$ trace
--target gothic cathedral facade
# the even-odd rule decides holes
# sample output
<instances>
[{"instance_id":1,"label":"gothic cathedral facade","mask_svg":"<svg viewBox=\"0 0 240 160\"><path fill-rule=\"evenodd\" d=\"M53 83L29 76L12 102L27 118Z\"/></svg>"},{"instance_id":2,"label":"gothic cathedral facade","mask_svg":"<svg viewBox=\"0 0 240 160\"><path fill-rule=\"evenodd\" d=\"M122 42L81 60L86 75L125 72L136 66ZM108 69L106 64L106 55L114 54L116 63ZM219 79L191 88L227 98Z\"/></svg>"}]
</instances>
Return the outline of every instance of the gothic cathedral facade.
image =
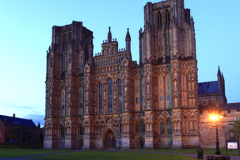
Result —
<instances>
[{"instance_id":1,"label":"gothic cathedral facade","mask_svg":"<svg viewBox=\"0 0 240 160\"><path fill-rule=\"evenodd\" d=\"M126 49L119 49L117 40L112 38L110 27L107 38L102 44L102 52L93 56L93 32L84 27L81 22L73 21L71 25L61 26L52 26L52 43L47 52L46 98L45 134L44 148L67 148L100 149L123 148L170 148L199 147L199 138L198 123L199 111L197 102L198 96L198 81L194 22L189 9L184 9L184 0L168 0L157 3L147 3L144 8L144 29L139 30L139 64L131 58L131 38L128 28L125 40L126 44Z\"/></svg>"}]
</instances>

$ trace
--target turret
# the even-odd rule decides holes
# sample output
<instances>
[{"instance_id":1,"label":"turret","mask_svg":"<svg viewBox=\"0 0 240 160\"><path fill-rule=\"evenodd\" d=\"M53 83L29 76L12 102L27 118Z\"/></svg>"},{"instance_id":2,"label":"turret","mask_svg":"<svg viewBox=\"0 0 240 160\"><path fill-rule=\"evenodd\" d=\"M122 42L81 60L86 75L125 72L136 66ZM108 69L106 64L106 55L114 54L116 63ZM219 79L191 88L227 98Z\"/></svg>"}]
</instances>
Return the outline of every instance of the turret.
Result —
<instances>
[{"instance_id":1,"label":"turret","mask_svg":"<svg viewBox=\"0 0 240 160\"><path fill-rule=\"evenodd\" d=\"M110 30L110 26L109 28L108 38L108 42L109 44L112 40L112 35Z\"/></svg>"},{"instance_id":2,"label":"turret","mask_svg":"<svg viewBox=\"0 0 240 160\"><path fill-rule=\"evenodd\" d=\"M221 75L220 66L218 66L218 71L217 75L218 79L218 92L221 96L222 94L222 84Z\"/></svg>"},{"instance_id":3,"label":"turret","mask_svg":"<svg viewBox=\"0 0 240 160\"><path fill-rule=\"evenodd\" d=\"M126 42L126 51L131 51L131 37L129 32L129 28L127 28L127 32L125 40Z\"/></svg>"}]
</instances>

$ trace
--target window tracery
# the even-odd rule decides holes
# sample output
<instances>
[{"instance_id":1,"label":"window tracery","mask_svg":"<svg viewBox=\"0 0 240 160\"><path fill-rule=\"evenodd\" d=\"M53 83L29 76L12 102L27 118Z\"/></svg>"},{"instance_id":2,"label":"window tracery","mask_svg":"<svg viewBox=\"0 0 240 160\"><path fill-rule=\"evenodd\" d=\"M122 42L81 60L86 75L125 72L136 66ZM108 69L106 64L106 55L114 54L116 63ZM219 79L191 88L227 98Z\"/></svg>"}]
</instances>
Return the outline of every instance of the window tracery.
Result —
<instances>
[{"instance_id":1,"label":"window tracery","mask_svg":"<svg viewBox=\"0 0 240 160\"><path fill-rule=\"evenodd\" d=\"M162 28L162 15L160 11L159 11L157 16L159 17L157 17L158 21L158 28Z\"/></svg>"},{"instance_id":2,"label":"window tracery","mask_svg":"<svg viewBox=\"0 0 240 160\"><path fill-rule=\"evenodd\" d=\"M113 94L112 88L113 90L112 83L112 79L109 79L108 82L108 113L112 113L112 104L113 106L112 101L113 103L112 97L113 99L112 92Z\"/></svg>"},{"instance_id":3,"label":"window tracery","mask_svg":"<svg viewBox=\"0 0 240 160\"><path fill-rule=\"evenodd\" d=\"M99 83L99 113L103 113L102 104L102 100L103 98L102 99L103 93L102 95L103 91L103 88L102 83Z\"/></svg>"},{"instance_id":4,"label":"window tracery","mask_svg":"<svg viewBox=\"0 0 240 160\"><path fill-rule=\"evenodd\" d=\"M122 99L123 101L122 92L122 81L120 80L118 80L118 112L121 112L122 110Z\"/></svg>"}]
</instances>

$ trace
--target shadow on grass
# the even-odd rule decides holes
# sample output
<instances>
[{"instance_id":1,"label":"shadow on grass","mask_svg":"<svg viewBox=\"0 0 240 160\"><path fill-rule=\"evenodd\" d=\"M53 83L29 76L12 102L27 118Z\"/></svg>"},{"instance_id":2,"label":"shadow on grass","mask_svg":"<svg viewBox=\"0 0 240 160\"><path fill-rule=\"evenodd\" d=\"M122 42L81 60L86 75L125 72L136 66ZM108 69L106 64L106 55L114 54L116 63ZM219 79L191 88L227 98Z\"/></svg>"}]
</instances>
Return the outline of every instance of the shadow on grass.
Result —
<instances>
[{"instance_id":1,"label":"shadow on grass","mask_svg":"<svg viewBox=\"0 0 240 160\"><path fill-rule=\"evenodd\" d=\"M146 153L126 152L105 151L103 151L89 150L89 151L74 152L70 153L54 155L45 156L41 156L30 158L33 159L43 159L62 160L77 160L75 159L82 160L147 160L165 160L169 159L174 160L197 160L194 158L190 157L181 155L167 154L162 154Z\"/></svg>"},{"instance_id":2,"label":"shadow on grass","mask_svg":"<svg viewBox=\"0 0 240 160\"><path fill-rule=\"evenodd\" d=\"M36 155L44 154L55 153L68 152L72 150L59 150L61 149L52 150L36 149L3 149L5 150L0 150L0 158L4 158L19 157L25 156Z\"/></svg>"},{"instance_id":3,"label":"shadow on grass","mask_svg":"<svg viewBox=\"0 0 240 160\"><path fill-rule=\"evenodd\" d=\"M127 150L134 151L156 152L173 153L178 153L193 154L197 154L198 149L201 149L199 148L195 148L193 149L129 149ZM226 154L226 149L220 149L221 155L222 155L239 156L238 151L239 150L228 150L228 154ZM206 155L215 155L215 153L216 149L212 149L200 148L203 149L203 154Z\"/></svg>"}]
</instances>

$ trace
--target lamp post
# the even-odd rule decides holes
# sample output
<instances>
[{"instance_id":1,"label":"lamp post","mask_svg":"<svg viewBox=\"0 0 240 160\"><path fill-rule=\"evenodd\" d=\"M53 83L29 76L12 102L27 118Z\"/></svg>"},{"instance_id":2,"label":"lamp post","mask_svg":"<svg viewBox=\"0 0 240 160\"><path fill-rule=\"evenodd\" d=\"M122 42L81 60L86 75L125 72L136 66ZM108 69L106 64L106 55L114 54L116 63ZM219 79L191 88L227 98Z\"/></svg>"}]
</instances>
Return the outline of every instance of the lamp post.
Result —
<instances>
[{"instance_id":1,"label":"lamp post","mask_svg":"<svg viewBox=\"0 0 240 160\"><path fill-rule=\"evenodd\" d=\"M210 120L216 123L216 148L215 155L221 155L219 147L218 134L218 126L217 121L221 118L223 117L218 114L213 114L211 115L210 116Z\"/></svg>"}]
</instances>

